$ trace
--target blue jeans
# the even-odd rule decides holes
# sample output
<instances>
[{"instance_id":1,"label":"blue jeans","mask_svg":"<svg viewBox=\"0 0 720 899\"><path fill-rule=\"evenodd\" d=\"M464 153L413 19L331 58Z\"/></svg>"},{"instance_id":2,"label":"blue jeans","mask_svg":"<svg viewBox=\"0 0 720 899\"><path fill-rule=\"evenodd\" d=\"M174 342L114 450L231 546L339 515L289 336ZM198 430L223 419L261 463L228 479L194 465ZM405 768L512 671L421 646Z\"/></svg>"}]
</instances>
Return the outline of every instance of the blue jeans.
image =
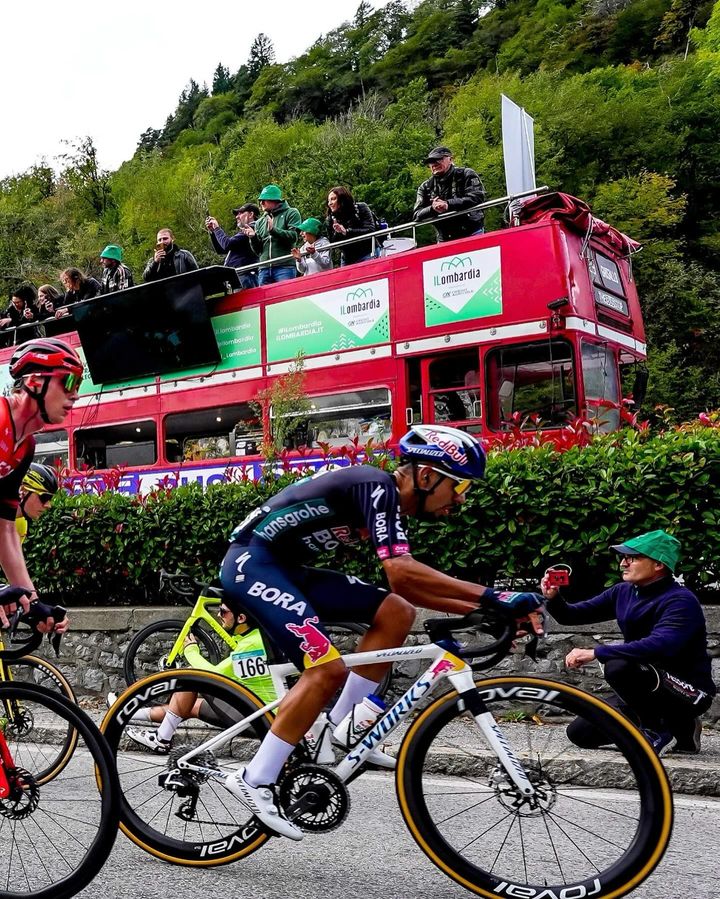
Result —
<instances>
[{"instance_id":1,"label":"blue jeans","mask_svg":"<svg viewBox=\"0 0 720 899\"><path fill-rule=\"evenodd\" d=\"M250 289L258 286L258 277L257 273L249 272L240 275L240 285L241 289Z\"/></svg>"},{"instance_id":2,"label":"blue jeans","mask_svg":"<svg viewBox=\"0 0 720 899\"><path fill-rule=\"evenodd\" d=\"M286 280L292 279L296 277L296 268L294 264L287 266L281 266L269 267L260 269L258 277L258 282L260 286L280 282Z\"/></svg>"}]
</instances>

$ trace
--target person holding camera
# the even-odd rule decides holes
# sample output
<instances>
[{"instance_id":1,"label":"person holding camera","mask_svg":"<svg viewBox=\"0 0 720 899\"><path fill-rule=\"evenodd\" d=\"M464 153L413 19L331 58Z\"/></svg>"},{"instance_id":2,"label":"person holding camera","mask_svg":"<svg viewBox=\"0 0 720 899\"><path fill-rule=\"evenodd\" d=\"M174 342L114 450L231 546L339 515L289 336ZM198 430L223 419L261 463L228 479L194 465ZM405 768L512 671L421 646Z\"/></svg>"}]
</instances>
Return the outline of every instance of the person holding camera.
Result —
<instances>
[{"instance_id":1,"label":"person holding camera","mask_svg":"<svg viewBox=\"0 0 720 899\"><path fill-rule=\"evenodd\" d=\"M290 206L284 198L280 187L275 184L267 184L262 190L259 196L259 203L264 213L257 222L255 230L262 247L260 261L264 262L280 257L289 256L298 241L302 218L298 209ZM264 266L260 269L258 279L260 287L296 277L296 268L293 262L285 261L276 265Z\"/></svg>"},{"instance_id":2,"label":"person holding camera","mask_svg":"<svg viewBox=\"0 0 720 899\"><path fill-rule=\"evenodd\" d=\"M640 727L660 757L671 750L693 753L700 752L701 716L710 706L716 691L708 653L705 617L697 596L673 578L680 555L680 542L664 530L654 530L610 547L618 554L622 582L585 601L569 604L561 597L559 588L552 584L551 572L546 572L541 584L548 612L561 624L588 624L616 619L624 639L623 643L599 644L592 648L573 648L564 661L569 670L578 669L597 660L603 665L604 678L615 693L606 700ZM589 721L577 717L567 728L568 739L582 748L596 748L608 745L607 737Z\"/></svg>"},{"instance_id":3,"label":"person holding camera","mask_svg":"<svg viewBox=\"0 0 720 899\"><path fill-rule=\"evenodd\" d=\"M53 286L45 283L38 288L37 304L37 314L38 320L43 321L52 318L59 318L68 315L68 311L64 306L64 295Z\"/></svg>"},{"instance_id":4,"label":"person holding camera","mask_svg":"<svg viewBox=\"0 0 720 899\"><path fill-rule=\"evenodd\" d=\"M157 232L155 252L153 256L148 262L143 272L143 282L150 282L159 280L179 274L197 270L199 267L193 255L187 250L177 247L172 230L168 228L162 228Z\"/></svg>"},{"instance_id":5,"label":"person holding camera","mask_svg":"<svg viewBox=\"0 0 720 899\"><path fill-rule=\"evenodd\" d=\"M330 243L326 237L319 237L322 224L317 218L310 217L300 224L300 235L304 242L301 248L293 248L292 253L298 273L302 275L311 275L332 269L332 260L330 248Z\"/></svg>"},{"instance_id":6,"label":"person holding camera","mask_svg":"<svg viewBox=\"0 0 720 899\"><path fill-rule=\"evenodd\" d=\"M255 224L261 213L260 208L251 202L232 209L238 231L233 235L227 235L216 219L208 214L205 221L205 226L209 233L213 249L220 254L225 254L224 265L239 268L257 263L262 247L262 242L256 237ZM242 289L249 289L258 286L258 271L246 271L240 274L240 285Z\"/></svg>"}]
</instances>

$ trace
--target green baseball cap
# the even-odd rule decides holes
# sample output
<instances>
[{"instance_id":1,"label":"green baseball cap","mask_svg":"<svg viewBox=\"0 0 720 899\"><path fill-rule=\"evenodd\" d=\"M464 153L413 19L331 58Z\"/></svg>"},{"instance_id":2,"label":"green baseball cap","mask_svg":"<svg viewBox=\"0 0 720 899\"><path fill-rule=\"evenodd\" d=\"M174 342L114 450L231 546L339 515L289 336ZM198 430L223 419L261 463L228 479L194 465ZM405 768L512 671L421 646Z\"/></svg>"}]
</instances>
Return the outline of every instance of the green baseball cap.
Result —
<instances>
[{"instance_id":1,"label":"green baseball cap","mask_svg":"<svg viewBox=\"0 0 720 899\"><path fill-rule=\"evenodd\" d=\"M300 224L299 229L300 230L317 236L321 232L322 224L317 218L309 217Z\"/></svg>"},{"instance_id":2,"label":"green baseball cap","mask_svg":"<svg viewBox=\"0 0 720 899\"><path fill-rule=\"evenodd\" d=\"M640 535L617 545L612 545L611 549L620 554L627 555L642 555L666 565L673 574L680 555L680 543L678 539L662 530L658 529Z\"/></svg>"}]
</instances>

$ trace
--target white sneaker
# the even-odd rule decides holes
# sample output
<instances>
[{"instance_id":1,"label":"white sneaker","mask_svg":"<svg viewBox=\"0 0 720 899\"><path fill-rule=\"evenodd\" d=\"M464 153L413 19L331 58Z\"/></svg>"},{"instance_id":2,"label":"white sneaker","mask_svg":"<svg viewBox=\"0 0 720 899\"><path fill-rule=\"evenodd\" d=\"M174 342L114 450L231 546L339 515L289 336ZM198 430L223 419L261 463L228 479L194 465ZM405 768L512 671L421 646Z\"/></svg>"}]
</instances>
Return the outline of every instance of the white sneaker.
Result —
<instances>
[{"instance_id":1,"label":"white sneaker","mask_svg":"<svg viewBox=\"0 0 720 899\"><path fill-rule=\"evenodd\" d=\"M270 786L264 785L253 787L246 783L244 776L246 767L242 767L235 772L227 776L224 782L225 787L253 814L267 827L277 834L299 842L303 837L303 832L285 817L284 813L277 804L274 793Z\"/></svg>"},{"instance_id":2,"label":"white sneaker","mask_svg":"<svg viewBox=\"0 0 720 899\"><path fill-rule=\"evenodd\" d=\"M127 736L132 740L158 754L169 754L171 747L171 742L160 740L157 735L157 731L150 729L142 729L134 727L128 727L126 731Z\"/></svg>"},{"instance_id":3,"label":"white sneaker","mask_svg":"<svg viewBox=\"0 0 720 899\"><path fill-rule=\"evenodd\" d=\"M106 704L108 709L112 707L117 700L118 694L114 692L108 692L106 699Z\"/></svg>"}]
</instances>

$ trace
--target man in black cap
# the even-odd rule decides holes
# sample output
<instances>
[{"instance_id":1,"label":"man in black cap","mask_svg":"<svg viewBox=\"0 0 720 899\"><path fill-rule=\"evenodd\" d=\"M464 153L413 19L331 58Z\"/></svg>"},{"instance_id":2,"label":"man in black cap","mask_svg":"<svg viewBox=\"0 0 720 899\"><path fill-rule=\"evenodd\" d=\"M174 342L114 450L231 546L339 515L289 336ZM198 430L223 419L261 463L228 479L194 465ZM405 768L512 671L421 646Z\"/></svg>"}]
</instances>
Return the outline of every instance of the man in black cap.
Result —
<instances>
[{"instance_id":1,"label":"man in black cap","mask_svg":"<svg viewBox=\"0 0 720 899\"><path fill-rule=\"evenodd\" d=\"M444 146L438 146L430 152L424 162L431 170L431 177L422 183L418 189L413 214L415 222L433 222L437 235L437 241L442 242L484 232L484 212L480 210L438 221L438 217L445 213L451 213L474 207L483 202L486 197L483 185L478 175L473 169L455 166L451 150Z\"/></svg>"},{"instance_id":2,"label":"man in black cap","mask_svg":"<svg viewBox=\"0 0 720 899\"><path fill-rule=\"evenodd\" d=\"M227 235L214 217L208 216L205 222L213 247L217 253L225 254L224 265L239 268L257 263L262 244L255 235L255 223L261 213L259 207L251 203L247 203L232 209L238 230L234 235ZM249 270L240 275L240 288L247 289L258 286L257 270Z\"/></svg>"}]
</instances>

